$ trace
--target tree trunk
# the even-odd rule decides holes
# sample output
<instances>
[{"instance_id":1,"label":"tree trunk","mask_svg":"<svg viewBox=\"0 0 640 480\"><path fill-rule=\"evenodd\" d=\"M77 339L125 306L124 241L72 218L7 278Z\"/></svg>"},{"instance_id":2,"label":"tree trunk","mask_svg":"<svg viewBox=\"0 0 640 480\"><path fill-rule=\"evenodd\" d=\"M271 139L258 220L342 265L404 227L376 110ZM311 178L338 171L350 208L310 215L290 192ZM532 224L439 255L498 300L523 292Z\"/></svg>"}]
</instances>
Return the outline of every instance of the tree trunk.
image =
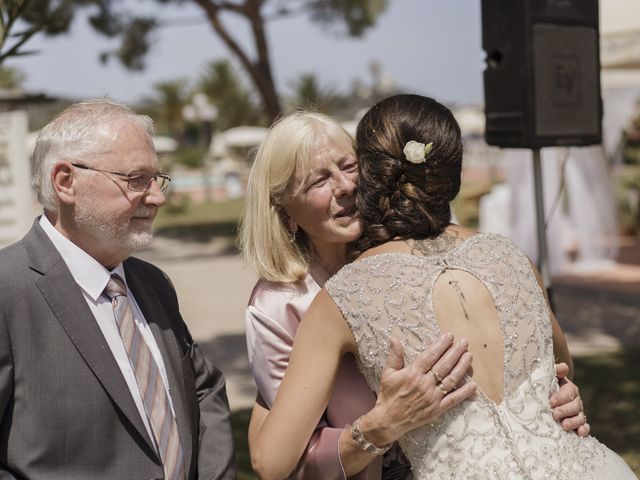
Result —
<instances>
[{"instance_id":1,"label":"tree trunk","mask_svg":"<svg viewBox=\"0 0 640 480\"><path fill-rule=\"evenodd\" d=\"M281 108L272 73L269 49L264 28L265 23L260 11L262 0L247 0L247 17L250 22L254 38L257 57L257 62L254 66L257 75L254 81L260 90L263 101L265 112L270 123L281 113Z\"/></svg>"},{"instance_id":2,"label":"tree trunk","mask_svg":"<svg viewBox=\"0 0 640 480\"><path fill-rule=\"evenodd\" d=\"M244 5L227 3L222 6L214 3L210 0L194 0L194 2L204 10L211 25L214 30L239 61L248 73L257 90L262 101L265 115L270 123L281 113L279 99L272 75L267 41L264 32L264 20L261 16L260 9L262 2L258 0L248 0ZM221 21L219 14L222 9L244 16L250 23L254 38L254 42L256 47L257 59L253 62Z\"/></svg>"},{"instance_id":3,"label":"tree trunk","mask_svg":"<svg viewBox=\"0 0 640 480\"><path fill-rule=\"evenodd\" d=\"M258 90L263 103L264 111L269 123L273 122L277 117L282 112L278 96L271 72L270 65L253 64L249 72Z\"/></svg>"}]
</instances>

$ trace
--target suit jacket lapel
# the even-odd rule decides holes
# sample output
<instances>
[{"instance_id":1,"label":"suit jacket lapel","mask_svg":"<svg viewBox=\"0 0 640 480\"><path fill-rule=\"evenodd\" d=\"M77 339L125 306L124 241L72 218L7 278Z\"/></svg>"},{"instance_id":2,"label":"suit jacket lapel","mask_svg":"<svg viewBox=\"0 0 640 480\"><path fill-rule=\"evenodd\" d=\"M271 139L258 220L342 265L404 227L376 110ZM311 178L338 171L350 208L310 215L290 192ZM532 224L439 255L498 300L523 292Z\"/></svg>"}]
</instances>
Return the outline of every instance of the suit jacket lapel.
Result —
<instances>
[{"instance_id":1,"label":"suit jacket lapel","mask_svg":"<svg viewBox=\"0 0 640 480\"><path fill-rule=\"evenodd\" d=\"M122 374L101 331L80 290L63 260L40 226L36 224L25 238L25 244L31 260L31 269L43 275L35 284L47 301L53 313L85 361L107 393L153 451L154 448Z\"/></svg>"},{"instance_id":2,"label":"suit jacket lapel","mask_svg":"<svg viewBox=\"0 0 640 480\"><path fill-rule=\"evenodd\" d=\"M168 377L170 394L173 405L186 463L186 472L190 470L190 461L192 454L192 439L196 433L190 419L184 385L184 376L181 361L183 355L177 343L172 323L168 317L156 292L148 279L142 277L136 269L131 267L129 263L124 263L127 280L127 284L143 314L152 332L160 350Z\"/></svg>"}]
</instances>

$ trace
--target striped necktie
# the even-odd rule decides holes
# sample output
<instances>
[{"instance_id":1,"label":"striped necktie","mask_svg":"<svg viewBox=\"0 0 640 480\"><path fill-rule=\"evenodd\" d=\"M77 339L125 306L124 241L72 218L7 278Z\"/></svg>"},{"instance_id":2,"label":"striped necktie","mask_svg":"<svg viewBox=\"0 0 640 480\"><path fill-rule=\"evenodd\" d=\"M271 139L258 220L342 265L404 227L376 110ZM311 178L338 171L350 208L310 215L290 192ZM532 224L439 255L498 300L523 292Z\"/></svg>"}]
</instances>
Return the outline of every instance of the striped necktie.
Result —
<instances>
[{"instance_id":1,"label":"striped necktie","mask_svg":"<svg viewBox=\"0 0 640 480\"><path fill-rule=\"evenodd\" d=\"M171 410L169 400L158 366L153 358L150 350L134 320L124 281L115 273L110 279L104 293L111 301L119 331L121 336L137 381L145 410L151 426L158 451L162 460L166 480L181 480L185 478L183 453L175 418Z\"/></svg>"}]
</instances>

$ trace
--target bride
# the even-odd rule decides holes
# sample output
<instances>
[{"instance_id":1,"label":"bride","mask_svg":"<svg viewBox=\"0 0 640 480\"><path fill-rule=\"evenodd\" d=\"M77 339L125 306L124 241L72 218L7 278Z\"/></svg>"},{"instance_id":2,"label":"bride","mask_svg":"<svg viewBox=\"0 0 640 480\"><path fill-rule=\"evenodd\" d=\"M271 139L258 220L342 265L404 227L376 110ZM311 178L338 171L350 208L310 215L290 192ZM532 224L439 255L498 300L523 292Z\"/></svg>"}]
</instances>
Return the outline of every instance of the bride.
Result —
<instances>
[{"instance_id":1,"label":"bride","mask_svg":"<svg viewBox=\"0 0 640 480\"><path fill-rule=\"evenodd\" d=\"M254 469L262 479L284 479L293 469L326 406L342 355L353 353L367 382L376 391L389 347L399 351L401 344L409 361L417 356L444 330L467 339L474 359L470 376L477 386L477 393L443 414L436 421L405 434L399 442L411 462L415 479L606 479L636 479L622 458L591 437L583 438L564 431L554 420L548 402L549 394L558 387L554 372L554 354L570 362L567 345L546 300L537 273L521 250L502 236L476 233L450 223L450 203L459 191L462 153L459 128L450 111L433 99L412 95L401 95L385 99L371 108L359 123L356 140L359 163L358 206L365 231L357 244L358 257L329 280L311 305L298 330L289 366L272 407L251 450ZM369 429L365 438L356 419L350 431L358 446L369 452L383 453L391 441L387 429ZM435 383L432 395L446 396L458 386L450 377L430 368L418 381Z\"/></svg>"}]
</instances>

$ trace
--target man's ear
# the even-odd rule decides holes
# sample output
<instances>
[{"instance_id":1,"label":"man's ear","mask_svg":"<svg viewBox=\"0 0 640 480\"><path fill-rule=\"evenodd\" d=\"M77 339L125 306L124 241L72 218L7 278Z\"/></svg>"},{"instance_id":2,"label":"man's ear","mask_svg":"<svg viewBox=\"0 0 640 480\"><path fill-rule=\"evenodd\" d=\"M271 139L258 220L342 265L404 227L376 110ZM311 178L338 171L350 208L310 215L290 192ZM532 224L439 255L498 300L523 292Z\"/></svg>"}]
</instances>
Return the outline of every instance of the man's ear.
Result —
<instances>
[{"instance_id":1,"label":"man's ear","mask_svg":"<svg viewBox=\"0 0 640 480\"><path fill-rule=\"evenodd\" d=\"M59 200L62 204L71 205L75 204L75 173L74 168L68 161L59 161L54 164L51 174L51 179L54 190Z\"/></svg>"}]
</instances>

